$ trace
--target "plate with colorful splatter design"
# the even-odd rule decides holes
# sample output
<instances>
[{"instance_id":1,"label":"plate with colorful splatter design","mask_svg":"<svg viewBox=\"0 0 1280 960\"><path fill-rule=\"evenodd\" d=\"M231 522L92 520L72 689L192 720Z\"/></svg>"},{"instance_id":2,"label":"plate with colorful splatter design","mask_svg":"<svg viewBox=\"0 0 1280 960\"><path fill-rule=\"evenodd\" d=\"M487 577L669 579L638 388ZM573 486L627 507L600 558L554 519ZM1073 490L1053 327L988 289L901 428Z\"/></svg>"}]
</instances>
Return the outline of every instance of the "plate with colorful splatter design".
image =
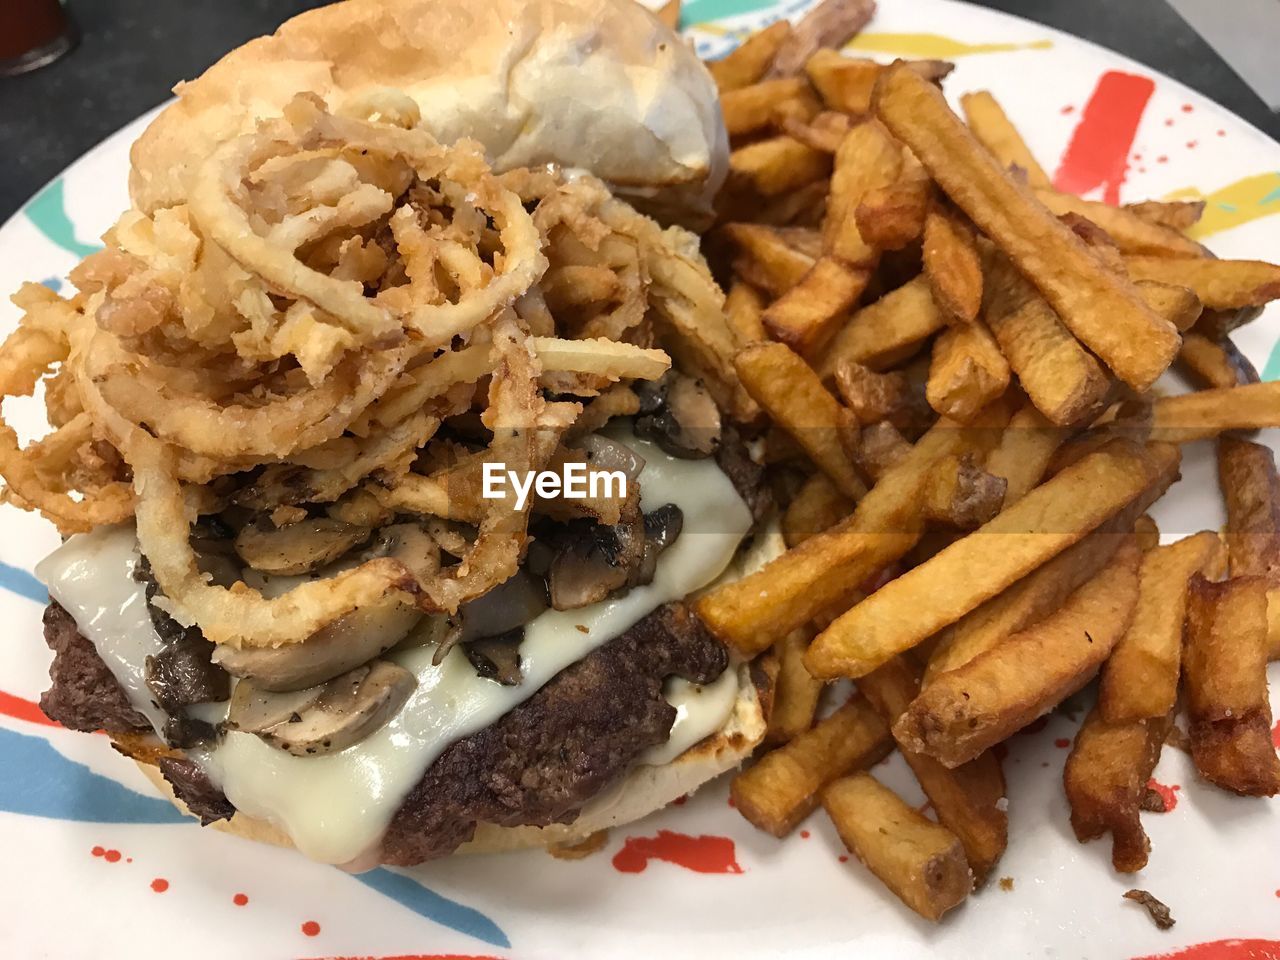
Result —
<instances>
[{"instance_id":1,"label":"plate with colorful splatter design","mask_svg":"<svg viewBox=\"0 0 1280 960\"><path fill-rule=\"evenodd\" d=\"M0 507L0 612L8 635L0 650L0 954L16 957L357 957L770 956L782 953L887 957L1053 956L1176 957L1186 960L1280 957L1280 804L1236 798L1198 782L1185 753L1167 749L1153 777L1169 811L1144 819L1154 847L1149 866L1134 879L1112 873L1106 843L1078 846L1070 830L1060 775L1080 714L1058 710L1011 740L1007 758L1011 842L994 882L936 927L909 913L845 854L829 822L817 815L782 842L756 831L730 808L725 781L709 784L686 801L612 834L602 850L580 861L556 860L541 852L452 859L409 871L382 869L355 876L185 822L105 740L59 729L35 705L48 680L39 616L47 595L30 571L58 540L42 520ZM1223 257L1276 257L1280 228L1280 145L1204 98L1130 60L1044 27L949 0L884 0L872 25L852 44L860 56L940 57L957 63L946 93L992 89L1060 188L1110 201L1196 196L1209 202L1196 234ZM89 153L45 188L0 231L0 289L34 278L56 288L126 205L127 148L150 117L142 117ZM685 6L686 31L704 57L720 56L768 21L802 15L812 0L773 4L742 0L690 0ZM1193 447L1156 517L1170 536L1221 525L1211 450ZM1238 332L1237 344L1268 380L1280 377L1280 310ZM1178 925L1163 933L1120 894L1132 885L1149 889L1172 907ZM905 766L895 759L876 771L908 799L924 803ZM17 310L4 304L0 332L12 328Z\"/></svg>"}]
</instances>

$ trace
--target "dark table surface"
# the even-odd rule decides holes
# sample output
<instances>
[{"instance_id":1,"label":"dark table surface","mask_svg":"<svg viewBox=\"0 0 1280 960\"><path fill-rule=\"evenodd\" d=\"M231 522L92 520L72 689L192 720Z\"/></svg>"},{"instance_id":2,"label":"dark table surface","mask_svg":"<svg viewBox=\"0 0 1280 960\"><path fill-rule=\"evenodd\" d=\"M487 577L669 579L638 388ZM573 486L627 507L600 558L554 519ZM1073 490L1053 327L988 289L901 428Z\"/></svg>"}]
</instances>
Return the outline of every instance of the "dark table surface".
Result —
<instances>
[{"instance_id":1,"label":"dark table surface","mask_svg":"<svg viewBox=\"0 0 1280 960\"><path fill-rule=\"evenodd\" d=\"M0 80L0 156L5 157L0 183L0 223L51 177L107 135L166 98L174 82L197 75L224 52L257 35L272 31L280 22L323 0L221 0L211 3L140 0L69 0L69 7L83 34L79 47L54 65L18 78ZM1163 0L989 0L981 4L1036 20L1120 51L1193 87L1280 140L1280 120Z\"/></svg>"}]
</instances>

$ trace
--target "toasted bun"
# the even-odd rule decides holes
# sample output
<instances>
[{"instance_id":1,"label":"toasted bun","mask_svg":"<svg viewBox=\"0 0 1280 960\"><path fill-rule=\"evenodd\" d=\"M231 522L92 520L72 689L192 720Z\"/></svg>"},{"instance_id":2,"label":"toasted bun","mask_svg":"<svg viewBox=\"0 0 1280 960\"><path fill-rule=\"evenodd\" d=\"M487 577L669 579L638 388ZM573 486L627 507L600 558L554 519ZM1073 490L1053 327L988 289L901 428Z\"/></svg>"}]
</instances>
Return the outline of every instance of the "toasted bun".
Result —
<instances>
[{"instance_id":1,"label":"toasted bun","mask_svg":"<svg viewBox=\"0 0 1280 960\"><path fill-rule=\"evenodd\" d=\"M739 766L763 739L771 711L776 665L767 658L755 663L740 663L728 668L739 670L739 693L725 726L663 766L637 765L616 784L590 801L572 823L540 827L503 827L479 823L473 839L456 850L456 854L489 853L575 843L601 830L633 822L661 809L716 777ZM756 570L786 550L776 521L769 523L736 558L717 583L733 580ZM246 839L287 847L294 846L284 831L269 822L238 813L228 820L214 822L211 827ZM186 815L192 816L153 763L135 757L138 766L160 793Z\"/></svg>"},{"instance_id":2,"label":"toasted bun","mask_svg":"<svg viewBox=\"0 0 1280 960\"><path fill-rule=\"evenodd\" d=\"M497 170L554 163L592 172L649 213L688 224L704 222L727 169L727 141L713 81L690 47L642 6L629 0L490 0L484 3L460 3L456 0L346 0L295 16L270 36L255 39L225 56L197 79L177 86L178 100L163 111L133 146L130 191L134 205L146 213L183 202L195 170L217 145L252 130L257 120L279 116L285 104L302 91L320 95L334 111L350 101L392 87L418 102L423 125L446 144L467 136L484 144Z\"/></svg>"}]
</instances>

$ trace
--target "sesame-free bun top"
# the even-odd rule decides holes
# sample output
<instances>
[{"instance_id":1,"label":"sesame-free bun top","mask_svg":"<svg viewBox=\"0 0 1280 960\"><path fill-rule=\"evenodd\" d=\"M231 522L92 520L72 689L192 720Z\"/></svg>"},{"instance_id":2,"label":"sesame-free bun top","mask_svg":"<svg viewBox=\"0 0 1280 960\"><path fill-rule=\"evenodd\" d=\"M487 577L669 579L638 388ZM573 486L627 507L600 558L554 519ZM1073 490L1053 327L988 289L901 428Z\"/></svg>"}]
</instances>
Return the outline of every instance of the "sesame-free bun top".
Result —
<instances>
[{"instance_id":1,"label":"sesame-free bun top","mask_svg":"<svg viewBox=\"0 0 1280 960\"><path fill-rule=\"evenodd\" d=\"M269 36L255 39L226 55L196 80L177 85L177 96L133 145L130 191L134 206L147 213L183 202L196 169L217 145L252 130L257 120L279 116L285 104L300 92L318 93L334 111L350 100L389 88L404 92L418 104L424 126L445 144L467 136L483 143L496 170L553 163L589 171L656 216L692 224L705 219L727 169L727 143L714 83L690 47L634 0L346 0L298 15Z\"/></svg>"}]
</instances>

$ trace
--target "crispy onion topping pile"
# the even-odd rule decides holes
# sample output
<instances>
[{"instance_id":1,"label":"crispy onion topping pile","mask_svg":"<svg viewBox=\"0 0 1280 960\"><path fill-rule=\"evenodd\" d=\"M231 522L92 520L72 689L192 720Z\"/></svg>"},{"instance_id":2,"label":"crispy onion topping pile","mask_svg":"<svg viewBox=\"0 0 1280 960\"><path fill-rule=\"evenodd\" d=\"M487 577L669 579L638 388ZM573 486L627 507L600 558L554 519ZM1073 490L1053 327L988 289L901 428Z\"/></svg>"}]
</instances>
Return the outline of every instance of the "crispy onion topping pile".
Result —
<instances>
[{"instance_id":1,"label":"crispy onion topping pile","mask_svg":"<svg viewBox=\"0 0 1280 960\"><path fill-rule=\"evenodd\" d=\"M29 283L13 299L26 313L0 349L0 396L29 396L42 384L51 433L23 448L11 426L0 422L0 465L6 502L44 513L65 535L136 518L139 542L171 613L216 643L249 647L295 644L353 611L409 605L449 613L514 575L526 544L529 504L478 497L484 461L523 473L582 455L564 443L638 407L630 381L659 379L671 362L653 343L723 301L690 236L643 218L594 179L526 169L495 176L471 141L444 147L419 128L416 104L389 91L331 113L314 95L297 96L283 116L223 146L205 161L186 203L148 215L127 212L106 236L106 247L75 268L71 299ZM431 541L411 558L375 554L271 597L240 579L212 577L192 529L214 514L269 538L304 522L346 543L400 518L419 521ZM531 507L607 519L619 506L562 501Z\"/></svg>"}]
</instances>

